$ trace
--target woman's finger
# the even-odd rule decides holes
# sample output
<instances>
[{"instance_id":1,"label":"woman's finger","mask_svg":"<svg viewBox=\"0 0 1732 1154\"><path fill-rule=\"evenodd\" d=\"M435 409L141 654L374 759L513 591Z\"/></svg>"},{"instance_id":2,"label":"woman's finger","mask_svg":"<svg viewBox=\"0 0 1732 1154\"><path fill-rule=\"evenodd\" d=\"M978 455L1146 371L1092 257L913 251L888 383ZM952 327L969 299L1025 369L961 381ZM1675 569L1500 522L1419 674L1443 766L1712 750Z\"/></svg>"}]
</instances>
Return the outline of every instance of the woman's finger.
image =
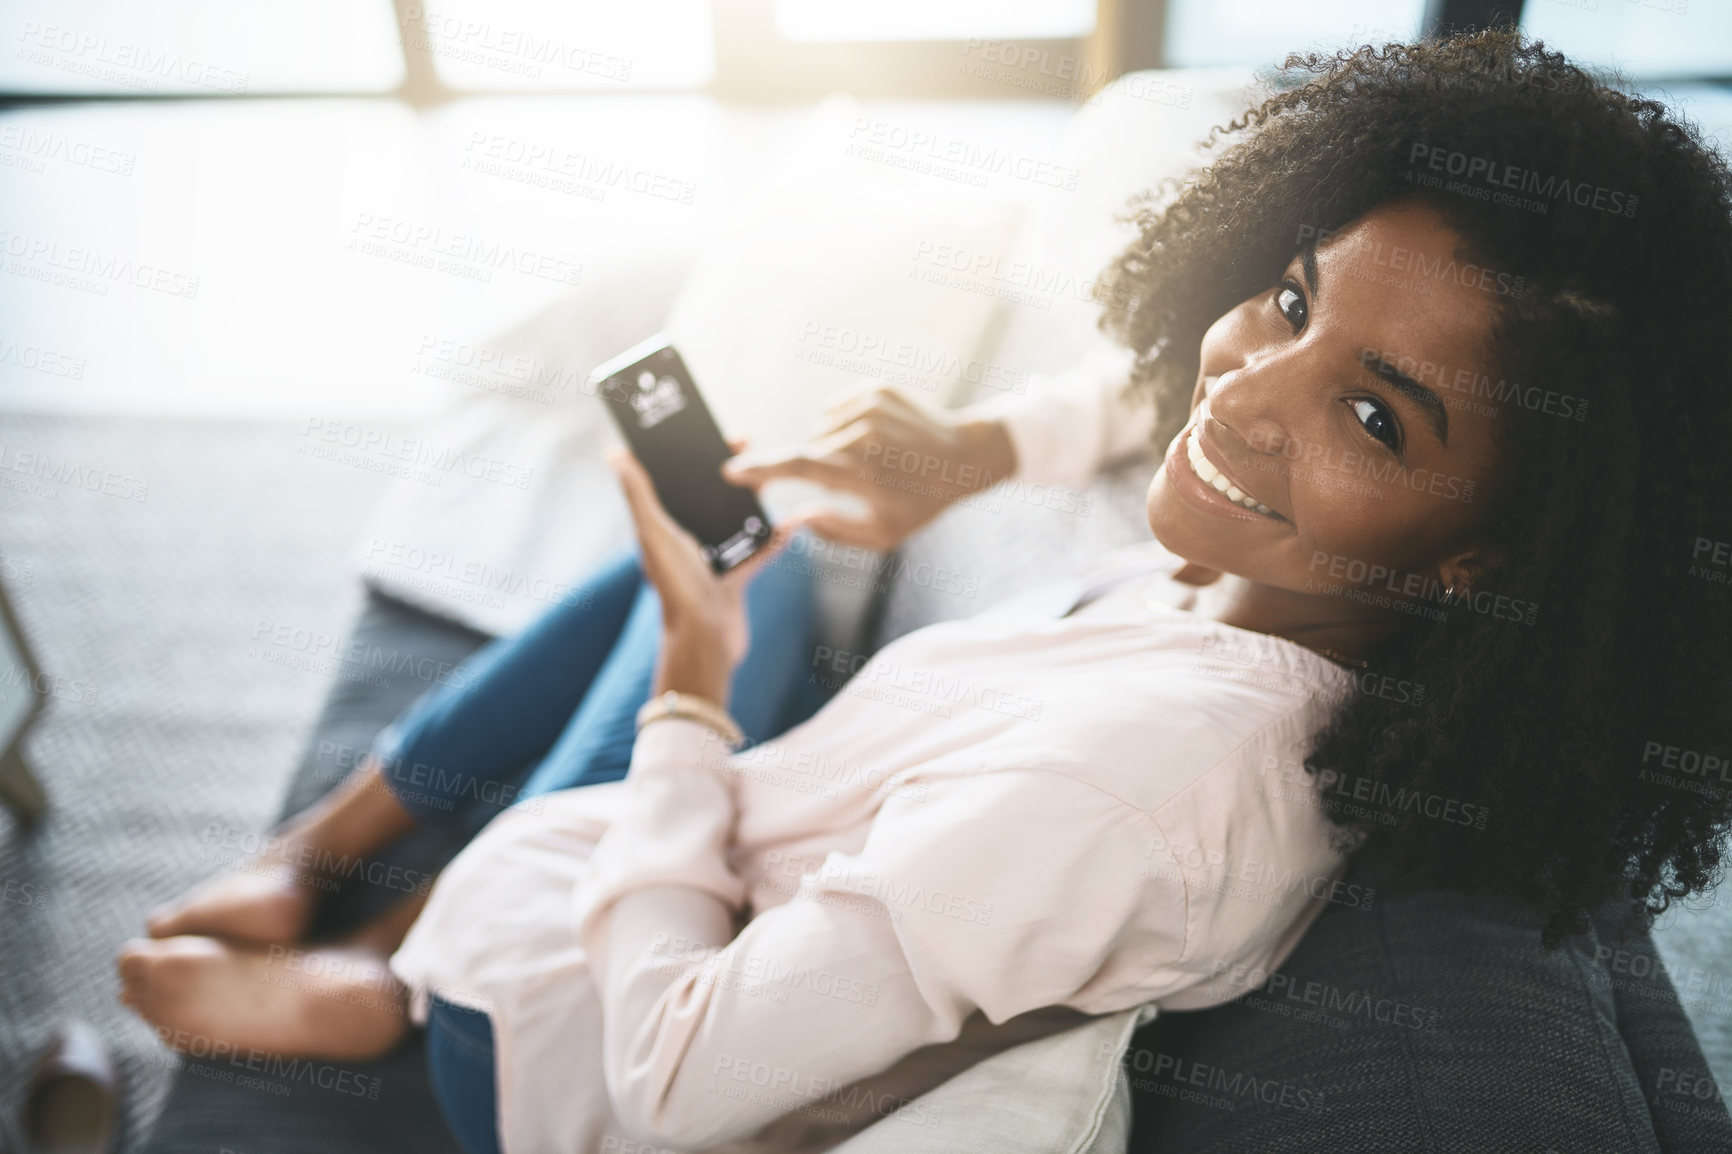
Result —
<instances>
[{"instance_id":1,"label":"woman's finger","mask_svg":"<svg viewBox=\"0 0 1732 1154\"><path fill-rule=\"evenodd\" d=\"M922 416L915 405L903 395L883 385L870 390L841 399L824 413L813 436L818 437L833 433L875 412L907 421Z\"/></svg>"},{"instance_id":2,"label":"woman's finger","mask_svg":"<svg viewBox=\"0 0 1732 1154\"><path fill-rule=\"evenodd\" d=\"M810 481L827 487L847 491L863 492L869 488L870 482L859 477L859 463L847 450L848 441L833 437L832 443L820 443L732 462L724 467L724 476L734 483L754 487L778 479L794 479Z\"/></svg>"},{"instance_id":3,"label":"woman's finger","mask_svg":"<svg viewBox=\"0 0 1732 1154\"><path fill-rule=\"evenodd\" d=\"M647 536L664 537L672 529L678 529L661 503L647 472L630 452L622 448L614 448L607 456L619 479L642 544L647 548L650 543Z\"/></svg>"},{"instance_id":4,"label":"woman's finger","mask_svg":"<svg viewBox=\"0 0 1732 1154\"><path fill-rule=\"evenodd\" d=\"M759 571L783 551L797 528L796 524L786 523L773 529L771 537L749 558L722 575L722 580L726 583L743 587Z\"/></svg>"},{"instance_id":5,"label":"woman's finger","mask_svg":"<svg viewBox=\"0 0 1732 1154\"><path fill-rule=\"evenodd\" d=\"M876 518L855 518L821 506L812 506L796 512L790 523L792 527L805 527L820 537L838 544L877 550L887 550L895 545L895 536Z\"/></svg>"}]
</instances>

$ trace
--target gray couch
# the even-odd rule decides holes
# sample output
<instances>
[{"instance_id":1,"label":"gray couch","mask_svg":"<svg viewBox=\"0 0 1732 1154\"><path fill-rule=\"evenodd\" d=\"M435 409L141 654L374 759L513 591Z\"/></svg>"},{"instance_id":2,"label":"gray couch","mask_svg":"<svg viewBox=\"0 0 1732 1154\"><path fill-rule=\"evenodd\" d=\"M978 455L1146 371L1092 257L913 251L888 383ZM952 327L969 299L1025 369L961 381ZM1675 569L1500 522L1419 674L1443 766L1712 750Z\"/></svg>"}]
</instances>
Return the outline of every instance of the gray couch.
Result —
<instances>
[{"instance_id":1,"label":"gray couch","mask_svg":"<svg viewBox=\"0 0 1732 1154\"><path fill-rule=\"evenodd\" d=\"M1548 954L1538 945L1537 914L1513 902L1394 889L1373 861L1356 861L1353 879L1379 891L1370 911L1332 906L1281 969L1233 1003L1204 1012L1164 1014L1138 1032L1123 1064L1133 1100L1131 1151L1239 1154L1246 1151L1663 1152L1732 1151L1732 1125L1691 1026L1646 934L1629 933L1608 913L1590 934ZM368 1096L323 1091L293 1069L274 1076L287 1094L243 1087L221 1063L189 1062L181 1072L147 1149L156 1154L387 1151L421 1154L453 1150L429 1093L418 1041L382 1060L350 1071L377 1088ZM1093 488L1085 515L1015 498L951 514L905 547L909 574L925 563L965 574L976 584L971 597L915 580L888 581L863 632L870 648L932 620L957 616L1143 534L1140 496L1149 471L1146 462L1115 470ZM284 804L285 814L302 808L340 778L350 757L425 686L405 673L335 682ZM374 593L353 630L361 649L455 662L487 638ZM330 898L319 929L335 934L400 895L360 884ZM413 868L431 868L457 850L450 840L425 835L396 846L392 856Z\"/></svg>"}]
</instances>

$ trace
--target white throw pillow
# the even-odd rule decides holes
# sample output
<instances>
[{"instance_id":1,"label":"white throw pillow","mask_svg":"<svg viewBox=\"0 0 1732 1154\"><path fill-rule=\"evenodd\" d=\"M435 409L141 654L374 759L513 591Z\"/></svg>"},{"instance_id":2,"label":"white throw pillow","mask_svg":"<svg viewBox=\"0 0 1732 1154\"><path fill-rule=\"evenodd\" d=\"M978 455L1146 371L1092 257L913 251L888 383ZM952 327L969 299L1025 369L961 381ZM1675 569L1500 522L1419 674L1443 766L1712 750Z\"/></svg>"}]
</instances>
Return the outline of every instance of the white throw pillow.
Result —
<instances>
[{"instance_id":1,"label":"white throw pillow","mask_svg":"<svg viewBox=\"0 0 1732 1154\"><path fill-rule=\"evenodd\" d=\"M675 301L666 327L726 433L746 436L759 448L804 441L836 394L865 380L885 380L932 404L948 407L971 377L979 377L977 358L998 300L989 293L958 291L940 257L966 253L968 261L1001 262L1014 242L1023 207L1011 197L958 184L923 159L930 146L898 148L899 141L943 139L944 132L903 116L887 120L848 97L830 97L815 110L798 142L707 247ZM818 581L819 637L824 644L854 650L870 598L883 588L877 555L820 548L808 560ZM765 488L762 500L776 520L801 503L818 498L846 508L848 501L803 483L782 481Z\"/></svg>"},{"instance_id":2,"label":"white throw pillow","mask_svg":"<svg viewBox=\"0 0 1732 1154\"><path fill-rule=\"evenodd\" d=\"M989 1151L993 1154L1124 1154L1132 1127L1130 1089L1122 1063L1135 1030L1155 1017L1158 1009L1151 1004L1095 1018L1065 1031L1018 1045L985 1059L917 1098L909 1118L934 1120L928 1125L917 1125L891 1114L832 1149L831 1154L958 1154Z\"/></svg>"},{"instance_id":3,"label":"white throw pillow","mask_svg":"<svg viewBox=\"0 0 1732 1154\"><path fill-rule=\"evenodd\" d=\"M1019 202L888 163L883 147L869 144L877 119L851 98L832 97L815 109L797 143L706 248L675 300L666 326L725 430L764 447L803 440L837 391L866 379L885 379L934 404L948 405L966 376L995 310L995 297L957 291L930 273L939 252L964 252L989 261L1001 258L1013 244L1022 209Z\"/></svg>"}]
</instances>

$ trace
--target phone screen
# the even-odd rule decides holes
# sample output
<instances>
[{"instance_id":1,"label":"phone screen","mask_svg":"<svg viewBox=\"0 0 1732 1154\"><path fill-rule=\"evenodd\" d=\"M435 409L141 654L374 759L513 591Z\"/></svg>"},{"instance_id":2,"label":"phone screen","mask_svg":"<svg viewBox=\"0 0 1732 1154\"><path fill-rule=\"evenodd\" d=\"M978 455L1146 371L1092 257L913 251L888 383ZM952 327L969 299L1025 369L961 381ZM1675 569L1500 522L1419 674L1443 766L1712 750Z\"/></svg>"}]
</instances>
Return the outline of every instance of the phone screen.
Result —
<instances>
[{"instance_id":1,"label":"phone screen","mask_svg":"<svg viewBox=\"0 0 1732 1154\"><path fill-rule=\"evenodd\" d=\"M731 569L757 552L772 536L768 518L753 491L727 483L719 474L720 464L733 455L677 351L664 338L656 337L597 368L591 378L629 446L651 477L658 495L670 515L698 540L715 572Z\"/></svg>"}]
</instances>

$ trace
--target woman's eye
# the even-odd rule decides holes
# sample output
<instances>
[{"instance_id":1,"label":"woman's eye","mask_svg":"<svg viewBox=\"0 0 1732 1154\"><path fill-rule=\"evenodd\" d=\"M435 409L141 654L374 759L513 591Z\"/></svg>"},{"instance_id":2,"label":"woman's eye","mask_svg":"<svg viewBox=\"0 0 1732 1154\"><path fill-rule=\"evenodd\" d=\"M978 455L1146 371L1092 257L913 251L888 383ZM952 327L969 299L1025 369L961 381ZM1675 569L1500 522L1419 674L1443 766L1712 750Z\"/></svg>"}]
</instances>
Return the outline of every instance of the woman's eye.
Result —
<instances>
[{"instance_id":1,"label":"woman's eye","mask_svg":"<svg viewBox=\"0 0 1732 1154\"><path fill-rule=\"evenodd\" d=\"M1400 429L1393 417L1382 405L1367 399L1355 399L1350 402L1356 417L1369 434L1392 450L1399 451L1401 444Z\"/></svg>"},{"instance_id":2,"label":"woman's eye","mask_svg":"<svg viewBox=\"0 0 1732 1154\"><path fill-rule=\"evenodd\" d=\"M1292 285L1283 285L1278 290L1275 302L1279 310L1297 332L1303 328L1308 316L1308 312L1304 296Z\"/></svg>"}]
</instances>

